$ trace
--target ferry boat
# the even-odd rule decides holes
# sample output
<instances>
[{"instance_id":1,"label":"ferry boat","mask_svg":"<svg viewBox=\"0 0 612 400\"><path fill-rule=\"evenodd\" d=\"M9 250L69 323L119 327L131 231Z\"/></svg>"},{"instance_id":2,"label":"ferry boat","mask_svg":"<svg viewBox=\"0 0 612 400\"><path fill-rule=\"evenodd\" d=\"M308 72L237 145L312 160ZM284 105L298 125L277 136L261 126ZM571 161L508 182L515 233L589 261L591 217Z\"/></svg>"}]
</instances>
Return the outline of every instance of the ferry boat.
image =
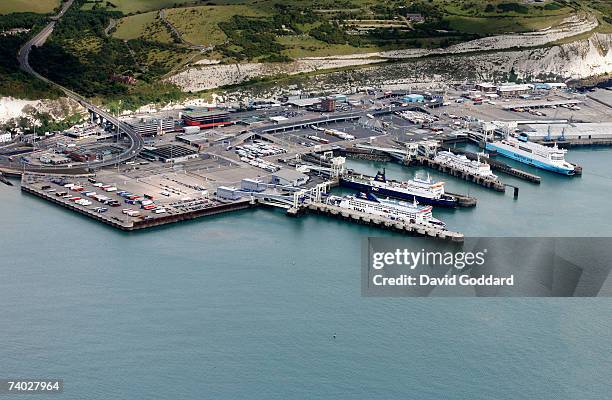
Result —
<instances>
[{"instance_id":1,"label":"ferry boat","mask_svg":"<svg viewBox=\"0 0 612 400\"><path fill-rule=\"evenodd\" d=\"M341 184L346 187L363 192L370 192L376 195L387 196L404 200L413 201L415 200L422 204L454 208L458 206L458 201L456 197L446 194L444 187L444 182L435 182L428 177L424 179L416 177L412 180L404 181L400 182L386 179L386 174L384 169L383 172L378 172L374 178L355 175L347 176L341 178Z\"/></svg>"},{"instance_id":2,"label":"ferry boat","mask_svg":"<svg viewBox=\"0 0 612 400\"><path fill-rule=\"evenodd\" d=\"M397 200L377 198L374 194L361 192L354 196L350 195L342 197L332 196L328 201L337 206L346 209L384 217L393 220L410 223L414 223L437 226L438 227L446 227L443 222L433 217L431 206L421 206L415 200L411 203Z\"/></svg>"},{"instance_id":3,"label":"ferry boat","mask_svg":"<svg viewBox=\"0 0 612 400\"><path fill-rule=\"evenodd\" d=\"M479 160L470 160L464 155L458 155L448 151L439 151L435 157L434 161L450 166L458 170L473 174L474 175L486 178L497 179L497 175L493 174L489 164L480 162Z\"/></svg>"},{"instance_id":4,"label":"ferry boat","mask_svg":"<svg viewBox=\"0 0 612 400\"><path fill-rule=\"evenodd\" d=\"M486 144L486 149L490 151L495 151L502 156L542 169L565 175L573 175L576 173L575 166L565 160L565 154L567 150L558 148L556 144L552 147L545 146L537 143L519 140L514 137L509 137L500 141Z\"/></svg>"}]
</instances>

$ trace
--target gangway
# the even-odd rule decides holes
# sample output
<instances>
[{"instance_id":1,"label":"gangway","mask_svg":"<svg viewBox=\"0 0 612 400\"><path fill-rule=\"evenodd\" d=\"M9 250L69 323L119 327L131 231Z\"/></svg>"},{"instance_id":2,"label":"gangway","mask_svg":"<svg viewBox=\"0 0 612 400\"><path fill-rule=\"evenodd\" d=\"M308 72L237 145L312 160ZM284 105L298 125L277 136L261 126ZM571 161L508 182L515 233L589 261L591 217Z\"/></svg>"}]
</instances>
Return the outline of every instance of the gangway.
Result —
<instances>
[{"instance_id":1,"label":"gangway","mask_svg":"<svg viewBox=\"0 0 612 400\"><path fill-rule=\"evenodd\" d=\"M410 155L407 149L403 149L377 146L365 144L356 144L355 147L360 149L371 150L382 152L389 154L390 156L399 160L403 160Z\"/></svg>"},{"instance_id":2,"label":"gangway","mask_svg":"<svg viewBox=\"0 0 612 400\"><path fill-rule=\"evenodd\" d=\"M326 195L332 182L325 182L308 189L280 186L277 187L284 190L293 191L293 193L283 193L276 190L273 192L268 190L259 192L255 191L242 190L236 191L243 197L250 197L253 202L256 200L260 204L283 208L289 210L293 209L297 211L311 203L316 202L320 203L324 195Z\"/></svg>"}]
</instances>

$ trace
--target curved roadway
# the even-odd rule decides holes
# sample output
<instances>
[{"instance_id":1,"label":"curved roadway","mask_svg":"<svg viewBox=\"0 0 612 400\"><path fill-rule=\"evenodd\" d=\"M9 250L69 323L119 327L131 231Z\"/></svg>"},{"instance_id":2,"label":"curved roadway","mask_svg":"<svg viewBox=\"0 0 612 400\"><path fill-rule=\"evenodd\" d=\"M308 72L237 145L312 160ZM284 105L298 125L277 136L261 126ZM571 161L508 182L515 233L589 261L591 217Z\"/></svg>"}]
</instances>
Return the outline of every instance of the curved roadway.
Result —
<instances>
[{"instance_id":1,"label":"curved roadway","mask_svg":"<svg viewBox=\"0 0 612 400\"><path fill-rule=\"evenodd\" d=\"M144 139L138 134L127 124L106 111L101 109L82 96L52 81L36 72L29 64L29 55L33 46L39 46L43 45L55 27L56 21L61 18L72 4L75 0L69 0L63 6L60 12L56 16L52 17L52 21L29 41L23 45L18 54L18 60L22 69L26 72L47 83L56 86L65 93L67 97L79 102L84 107L100 116L118 127L119 131L125 133L130 140L130 146L120 154L108 160L83 164L82 163L72 167L62 166L37 166L12 162L4 162L5 167L18 170L27 170L46 171L61 170L63 174L69 171L81 171L85 168L99 168L113 165L127 161L137 156L144 146Z\"/></svg>"}]
</instances>

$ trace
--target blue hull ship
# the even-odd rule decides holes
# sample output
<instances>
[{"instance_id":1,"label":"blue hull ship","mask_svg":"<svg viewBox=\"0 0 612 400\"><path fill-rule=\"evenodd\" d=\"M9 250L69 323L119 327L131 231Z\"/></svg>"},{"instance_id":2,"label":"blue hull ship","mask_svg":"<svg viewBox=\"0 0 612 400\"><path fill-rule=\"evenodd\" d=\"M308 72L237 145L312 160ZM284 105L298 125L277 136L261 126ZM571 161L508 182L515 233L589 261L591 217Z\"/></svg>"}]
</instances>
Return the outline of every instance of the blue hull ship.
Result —
<instances>
[{"instance_id":1,"label":"blue hull ship","mask_svg":"<svg viewBox=\"0 0 612 400\"><path fill-rule=\"evenodd\" d=\"M486 148L489 151L494 151L500 155L534 167L564 175L574 175L575 173L574 166L566 166L551 164L544 161L541 161L508 149L498 146L494 143L487 143Z\"/></svg>"},{"instance_id":2,"label":"blue hull ship","mask_svg":"<svg viewBox=\"0 0 612 400\"><path fill-rule=\"evenodd\" d=\"M384 171L378 173L375 178L356 175L341 178L340 181L341 186L366 193L371 193L379 197L391 197L412 202L416 200L418 203L441 207L454 208L458 206L458 201L456 197L444 193L444 182L433 182L429 179L424 180L417 178L413 180L404 182L392 181L387 181Z\"/></svg>"}]
</instances>

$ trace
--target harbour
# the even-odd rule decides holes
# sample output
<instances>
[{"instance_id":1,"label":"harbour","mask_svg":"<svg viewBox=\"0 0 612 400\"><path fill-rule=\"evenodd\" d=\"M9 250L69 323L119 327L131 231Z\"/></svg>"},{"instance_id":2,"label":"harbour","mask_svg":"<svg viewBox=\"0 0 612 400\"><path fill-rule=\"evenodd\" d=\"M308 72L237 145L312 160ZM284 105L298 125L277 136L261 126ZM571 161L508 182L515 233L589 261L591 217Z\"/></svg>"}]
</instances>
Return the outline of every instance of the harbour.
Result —
<instances>
[{"instance_id":1,"label":"harbour","mask_svg":"<svg viewBox=\"0 0 612 400\"><path fill-rule=\"evenodd\" d=\"M408 399L432 400L561 399L599 400L609 397L608 371L612 370L612 321L606 296L612 296L612 227L607 216L612 196L612 86L608 80L612 61L612 8L604 1L453 2L388 0L331 2L234 1L204 2L61 0L34 2L7 0L0 8L0 36L5 52L0 104L0 224L3 228L0 294L3 309L0 392L60 393L63 400L142 399Z\"/></svg>"},{"instance_id":2,"label":"harbour","mask_svg":"<svg viewBox=\"0 0 612 400\"><path fill-rule=\"evenodd\" d=\"M15 345L4 347L4 368L25 373L41 352L33 345L50 336L56 339L46 355L74 367L70 385L86 385L92 375L97 374L112 386L102 397L120 397L125 393L153 398L166 387L156 378L142 377L144 389L137 389L123 380L126 373L138 374L141 368L133 363L134 357L171 375L181 365L176 384L184 387L197 381L197 389L226 398L249 395L253 390L264 390L279 364L301 369L297 394L306 398L320 383L321 374L350 386L393 364L401 368L407 358L437 365L426 370L408 368L381 378L395 390L427 390L422 381L442 373L447 379L440 390L457 390L473 375L459 361L448 364L445 347L465 357L492 363L478 382L514 377L530 383L530 394L551 400L550 386L540 386L543 379L554 379L558 357L567 357L567 334L580 339L573 350L586 354L595 346L606 350L611 326L603 316L610 304L604 299L592 302L579 299L476 299L438 298L419 299L363 298L359 292L360 239L367 236L404 237L401 233L311 213L290 220L280 209L253 208L134 232L118 230L19 191L17 179L13 188L0 184L0 220L8 232L3 243L3 256L12 261L3 264L2 298L14 323L3 326L3 334L21 338ZM450 226L470 236L523 236L526 231L541 236L611 236L611 228L602 214L612 193L612 182L603 171L611 170L611 151L602 149L577 149L573 159L583 164L585 173L578 181L543 172L542 185L524 185L520 179L508 178L508 183L522 185L520 200L426 168L406 168L394 163L347 160L347 168L372 176L384 166L389 179L410 180L417 174L430 172L432 179L446 181L448 190L478 197L478 207L463 209L442 209L436 214ZM570 378L553 396L579 395L585 384L599 382L600 362L585 365L588 380ZM526 353L511 367L498 360L508 351L523 352L526 337L531 337L530 346L541 350ZM230 356L236 357L243 378L237 386L233 381L236 370L214 368ZM183 347L170 351L160 363L159 343L174 343L180 333ZM533 376L519 372L536 363L552 366ZM411 337L404 346L389 347L387 343L401 337ZM202 357L192 357L212 342L217 349ZM44 328L24 329L24 325L45 320ZM52 364L48 373L61 374L65 367ZM272 351L277 355L273 362L261 362ZM414 337L426 352L414 352ZM65 336L66 326L76 332L74 337ZM505 338L504 349L492 337ZM589 204L577 214L575 204ZM176 395L187 398L192 392L179 391ZM202 378L201 369L212 371ZM70 248L71 262L64 254ZM542 200L542 190L550 195ZM160 318L168 323L160 328ZM570 368L560 367L570 375Z\"/></svg>"},{"instance_id":3,"label":"harbour","mask_svg":"<svg viewBox=\"0 0 612 400\"><path fill-rule=\"evenodd\" d=\"M362 160L347 160L347 167L360 173L373 175L384 167L390 179L407 180L429 172L432 179L446 181L448 191L465 193L479 199L477 207L461 209L436 209L435 214L455 231L468 235L495 235L497 231L507 234L520 235L524 226L528 226L539 235L571 235L575 228L596 236L604 236L609 234L596 210L606 208L606 197L612 193L611 178L603 174L609 161L610 150L576 149L577 159L586 166L584 176L578 180L571 180L548 173L540 185L522 185L518 178L510 178L507 182L521 187L521 199L515 200L510 197L446 174L421 167L406 168L394 163L385 163ZM387 234L396 235L401 233L372 225L357 223L345 223L341 217L319 216L315 210L309 210L296 219L286 219L286 209L281 212L254 207L245 201L244 209L209 217L213 226L227 220L231 226L247 215L256 215L264 220L272 218L276 224L292 226L310 225L315 217L318 224L330 225L347 232L367 232L374 235ZM6 204L17 208L22 201L30 207L40 204L39 200L24 191L25 197L17 202L18 197ZM187 221L173 225L172 229L191 229L195 226L206 227L208 223L203 220L185 225L192 228L181 228ZM574 204L589 203L580 214L568 213ZM53 205L53 209L45 208L46 212L52 212L56 220L67 212ZM82 219L76 220L70 218L72 224L78 220L79 230L88 225L96 225ZM1 190L5 196L19 192L14 188L6 186ZM541 199L541 190L550 192L553 199ZM143 229L139 235L146 237L156 230ZM554 216L563 212L567 219L562 223ZM355 193L339 187L331 193ZM69 214L83 215L77 211ZM337 218L339 223L332 222ZM601 195L593 195L596 191ZM588 196L591 200L585 201Z\"/></svg>"},{"instance_id":4,"label":"harbour","mask_svg":"<svg viewBox=\"0 0 612 400\"><path fill-rule=\"evenodd\" d=\"M313 99L305 109L288 99L285 103L253 110L193 109L178 113L178 121L170 111L161 119L120 121L95 107L90 108L90 122L75 128L79 132L98 132L102 139L67 142L61 137L48 137L35 144L13 143L5 146L0 161L6 176L21 176L21 190L122 231L137 231L259 207L276 208L288 215L302 218L309 213L410 235L455 241L462 241L465 233L445 220L445 209L456 209L457 213L481 211L479 195L473 195L477 187L502 194L511 187L513 201L521 203L526 186L539 186L555 172L566 175L581 176L582 166L570 159L572 154L556 143L577 140L606 138L598 130L607 125L581 121L579 126L572 125L576 109L586 117L600 113L602 105L571 93L551 90L537 96L548 96L548 101L521 99L497 106L491 101L487 104L464 94L454 102L445 101L447 94L433 93L416 94L364 92ZM392 166L421 173L407 180L387 179L384 172ZM348 167L353 159L381 163L377 171L358 171ZM499 116L511 116L527 109L530 103L531 120L492 120ZM461 192L444 187L448 178L466 181L467 185ZM568 121L557 116L564 107L572 113ZM555 109L553 119L547 119L542 110ZM549 127L553 123L564 124L560 133ZM504 148L507 143L513 144L512 151ZM422 211L430 217L421 221Z\"/></svg>"}]
</instances>

